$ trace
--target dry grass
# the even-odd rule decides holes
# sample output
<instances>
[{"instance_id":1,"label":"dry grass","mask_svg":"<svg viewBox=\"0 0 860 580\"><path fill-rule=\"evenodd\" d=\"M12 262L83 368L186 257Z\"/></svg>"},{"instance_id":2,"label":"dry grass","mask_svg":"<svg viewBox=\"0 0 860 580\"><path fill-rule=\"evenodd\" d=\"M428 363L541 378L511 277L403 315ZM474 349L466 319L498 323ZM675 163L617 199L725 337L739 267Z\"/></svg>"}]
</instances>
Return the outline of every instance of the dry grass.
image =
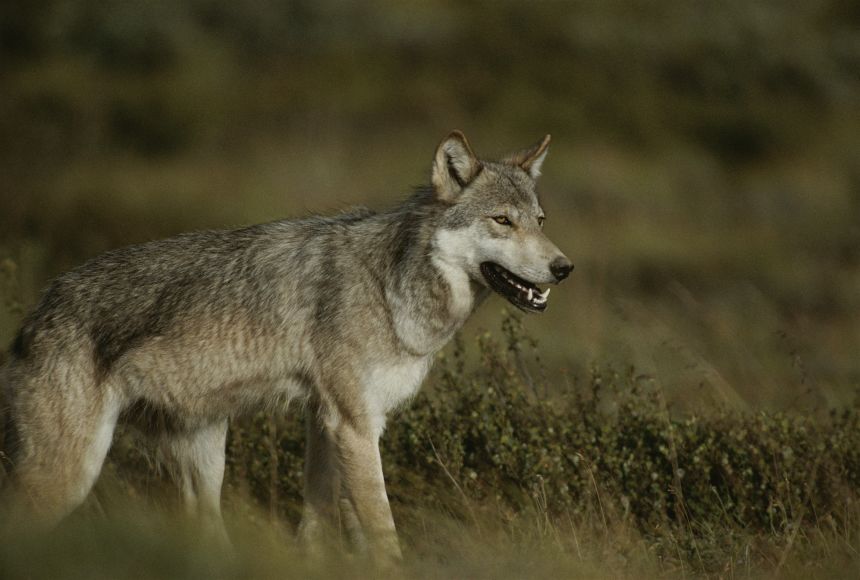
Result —
<instances>
[{"instance_id":1,"label":"dry grass","mask_svg":"<svg viewBox=\"0 0 860 580\"><path fill-rule=\"evenodd\" d=\"M228 525L234 544L232 551L206 541L197 524L143 504L127 504L121 508L114 506L106 517L91 507L79 513L50 534L32 534L19 527L0 536L0 574L4 579L37 578L340 578L397 577L423 579L473 578L477 579L538 578L852 578L860 571L856 528L838 529L824 525L805 527L787 536L762 536L735 530L721 538L718 566L705 571L685 554L686 542L667 531L658 540L623 522L596 520L553 521L537 508L510 518L491 509L480 510L476 520L465 522L428 508L397 513L405 557L400 571L380 573L366 560L339 549L330 550L322 560L310 559L295 546L293 534L252 508L228 512Z\"/></svg>"}]
</instances>

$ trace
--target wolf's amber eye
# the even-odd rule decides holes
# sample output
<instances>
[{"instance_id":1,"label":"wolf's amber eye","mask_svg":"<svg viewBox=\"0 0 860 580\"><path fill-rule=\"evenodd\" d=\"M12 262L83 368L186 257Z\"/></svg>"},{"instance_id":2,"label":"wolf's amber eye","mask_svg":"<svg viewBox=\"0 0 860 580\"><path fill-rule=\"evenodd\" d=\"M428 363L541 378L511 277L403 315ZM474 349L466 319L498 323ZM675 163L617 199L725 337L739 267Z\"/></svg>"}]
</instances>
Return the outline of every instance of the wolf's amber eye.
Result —
<instances>
[{"instance_id":1,"label":"wolf's amber eye","mask_svg":"<svg viewBox=\"0 0 860 580\"><path fill-rule=\"evenodd\" d=\"M494 216L492 219L498 223L502 225L508 226L512 226L512 223L508 217L503 215L499 215L501 216Z\"/></svg>"}]
</instances>

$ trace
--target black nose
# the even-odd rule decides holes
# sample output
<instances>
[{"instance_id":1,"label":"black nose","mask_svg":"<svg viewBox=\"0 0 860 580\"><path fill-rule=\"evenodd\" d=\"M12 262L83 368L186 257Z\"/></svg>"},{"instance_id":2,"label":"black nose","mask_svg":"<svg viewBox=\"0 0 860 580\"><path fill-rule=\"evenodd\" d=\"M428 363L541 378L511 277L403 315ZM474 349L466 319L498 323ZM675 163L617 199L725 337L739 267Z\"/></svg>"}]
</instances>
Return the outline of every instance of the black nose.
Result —
<instances>
[{"instance_id":1,"label":"black nose","mask_svg":"<svg viewBox=\"0 0 860 580\"><path fill-rule=\"evenodd\" d=\"M570 273L574 268L573 264L570 261L563 257L558 257L551 262L550 267L551 272L559 282L568 277Z\"/></svg>"}]
</instances>

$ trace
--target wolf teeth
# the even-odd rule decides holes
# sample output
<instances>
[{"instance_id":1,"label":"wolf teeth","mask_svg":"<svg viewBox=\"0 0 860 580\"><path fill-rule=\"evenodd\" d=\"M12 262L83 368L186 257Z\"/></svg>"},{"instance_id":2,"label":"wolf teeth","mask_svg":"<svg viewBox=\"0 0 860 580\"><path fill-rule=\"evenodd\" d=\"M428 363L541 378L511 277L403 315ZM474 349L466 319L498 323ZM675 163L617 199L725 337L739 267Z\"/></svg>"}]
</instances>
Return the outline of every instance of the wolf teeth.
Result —
<instances>
[{"instance_id":1,"label":"wolf teeth","mask_svg":"<svg viewBox=\"0 0 860 580\"><path fill-rule=\"evenodd\" d=\"M504 280L524 294L525 294L528 301L537 304L544 304L547 300L550 289L541 292L539 288L529 287L519 283L515 275L501 267L496 266L496 270Z\"/></svg>"},{"instance_id":2,"label":"wolf teeth","mask_svg":"<svg viewBox=\"0 0 860 580\"><path fill-rule=\"evenodd\" d=\"M536 292L533 301L537 304L543 304L547 302L547 298L549 294L549 289L544 290L546 291L540 292Z\"/></svg>"}]
</instances>

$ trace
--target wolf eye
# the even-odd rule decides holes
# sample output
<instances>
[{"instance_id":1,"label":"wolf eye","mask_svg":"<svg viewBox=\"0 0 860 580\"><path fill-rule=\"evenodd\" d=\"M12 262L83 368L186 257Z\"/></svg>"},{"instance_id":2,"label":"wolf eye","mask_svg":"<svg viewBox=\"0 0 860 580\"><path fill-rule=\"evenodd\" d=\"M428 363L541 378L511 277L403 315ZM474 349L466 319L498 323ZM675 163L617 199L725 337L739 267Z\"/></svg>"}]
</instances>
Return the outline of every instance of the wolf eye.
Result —
<instances>
[{"instance_id":1,"label":"wolf eye","mask_svg":"<svg viewBox=\"0 0 860 580\"><path fill-rule=\"evenodd\" d=\"M494 216L492 219L498 223L502 225L508 226L512 226L512 223L508 217L503 215L499 215L501 216Z\"/></svg>"},{"instance_id":2,"label":"wolf eye","mask_svg":"<svg viewBox=\"0 0 860 580\"><path fill-rule=\"evenodd\" d=\"M538 222L539 226L543 226L545 221L545 217L544 216L540 216L539 218L538 216Z\"/></svg>"}]
</instances>

